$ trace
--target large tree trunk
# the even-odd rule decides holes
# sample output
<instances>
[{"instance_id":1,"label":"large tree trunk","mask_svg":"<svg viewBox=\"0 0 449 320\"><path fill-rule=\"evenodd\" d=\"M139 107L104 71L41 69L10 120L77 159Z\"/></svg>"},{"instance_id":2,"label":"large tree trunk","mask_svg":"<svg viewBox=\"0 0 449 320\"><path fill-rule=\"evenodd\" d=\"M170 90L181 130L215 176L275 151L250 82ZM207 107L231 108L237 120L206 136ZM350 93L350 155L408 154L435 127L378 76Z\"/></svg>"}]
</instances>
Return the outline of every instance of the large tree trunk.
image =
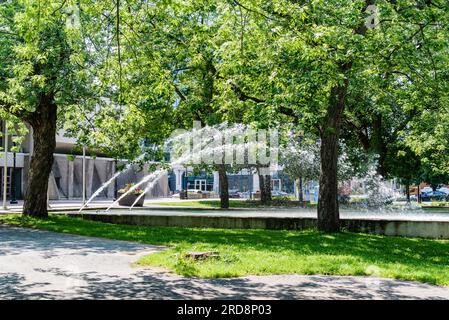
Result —
<instances>
[{"instance_id":1,"label":"large tree trunk","mask_svg":"<svg viewBox=\"0 0 449 320\"><path fill-rule=\"evenodd\" d=\"M406 200L408 204L411 202L410 195L410 184L407 180L405 188L406 190Z\"/></svg>"},{"instance_id":2,"label":"large tree trunk","mask_svg":"<svg viewBox=\"0 0 449 320\"><path fill-rule=\"evenodd\" d=\"M338 179L337 175L339 138L342 114L344 110L346 93L347 93L348 79L344 84L336 86L332 89L327 113L321 128L321 147L320 151L321 159L321 170L319 182L319 198L317 211L318 215L318 230L326 232L338 232L340 228L338 198ZM348 64L342 66L342 71L349 70L352 65Z\"/></svg>"},{"instance_id":3,"label":"large tree trunk","mask_svg":"<svg viewBox=\"0 0 449 320\"><path fill-rule=\"evenodd\" d=\"M220 165L217 165L217 170L219 174L219 178L220 198L220 207L224 209L230 208L229 207L229 201L228 178L226 172L226 166L222 164L218 164Z\"/></svg>"},{"instance_id":4,"label":"large tree trunk","mask_svg":"<svg viewBox=\"0 0 449 320\"><path fill-rule=\"evenodd\" d=\"M375 116L372 125L372 129L373 131L372 136L371 149L375 151L375 153L379 155L378 160L377 173L383 177L385 177L387 172L386 165L386 159L388 150L387 149L387 142L384 137L383 133L383 129L382 116L379 114Z\"/></svg>"},{"instance_id":5,"label":"large tree trunk","mask_svg":"<svg viewBox=\"0 0 449 320\"><path fill-rule=\"evenodd\" d=\"M56 144L56 133L57 107L53 102L51 97L44 96L41 100L37 109L30 118L29 122L33 129L34 146L28 176L28 183L24 199L23 214L35 217L48 217L47 206L47 198L48 184L53 162L53 155Z\"/></svg>"},{"instance_id":6,"label":"large tree trunk","mask_svg":"<svg viewBox=\"0 0 449 320\"><path fill-rule=\"evenodd\" d=\"M272 201L271 186L271 175L265 175L264 184L264 203L267 204L271 202Z\"/></svg>"},{"instance_id":7,"label":"large tree trunk","mask_svg":"<svg viewBox=\"0 0 449 320\"><path fill-rule=\"evenodd\" d=\"M304 204L303 189L303 182L302 177L300 177L296 180L297 192L297 198L300 203L303 207Z\"/></svg>"},{"instance_id":8,"label":"large tree trunk","mask_svg":"<svg viewBox=\"0 0 449 320\"><path fill-rule=\"evenodd\" d=\"M259 187L261 194L261 203L265 205L265 204L269 204L272 200L271 191L271 176L269 175L260 174L260 171L259 174Z\"/></svg>"},{"instance_id":9,"label":"large tree trunk","mask_svg":"<svg viewBox=\"0 0 449 320\"><path fill-rule=\"evenodd\" d=\"M339 217L338 194L337 166L338 154L338 138L333 134L330 136L325 136L321 138L321 172L319 182L318 220L318 228L320 231L331 232L336 232L340 230Z\"/></svg>"}]
</instances>

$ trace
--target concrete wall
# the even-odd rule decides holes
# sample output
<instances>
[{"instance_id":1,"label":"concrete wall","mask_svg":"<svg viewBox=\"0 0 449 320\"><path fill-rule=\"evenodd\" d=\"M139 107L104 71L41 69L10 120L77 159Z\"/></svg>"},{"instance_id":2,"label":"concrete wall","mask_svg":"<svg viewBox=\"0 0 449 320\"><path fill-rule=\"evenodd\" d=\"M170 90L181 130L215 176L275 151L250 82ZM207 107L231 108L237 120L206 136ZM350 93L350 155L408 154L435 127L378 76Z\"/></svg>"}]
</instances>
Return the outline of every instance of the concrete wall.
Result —
<instances>
[{"instance_id":1,"label":"concrete wall","mask_svg":"<svg viewBox=\"0 0 449 320\"><path fill-rule=\"evenodd\" d=\"M49 191L50 199L73 199L82 197L82 157L78 156L73 160L69 160L66 155L55 155L49 183ZM114 162L109 159L99 158L94 159L89 157L86 160L86 196L89 197L105 182L114 174L115 170ZM114 184L112 184L100 194L99 198L114 198Z\"/></svg>"},{"instance_id":2,"label":"concrete wall","mask_svg":"<svg viewBox=\"0 0 449 320\"><path fill-rule=\"evenodd\" d=\"M383 220L366 220L346 219L342 221L342 226L350 231L383 235L392 236L420 237L424 238L443 239L449 239L449 221L407 221L399 220L395 221Z\"/></svg>"},{"instance_id":3,"label":"concrete wall","mask_svg":"<svg viewBox=\"0 0 449 320\"><path fill-rule=\"evenodd\" d=\"M149 166L147 163L142 169L138 165L133 166L129 169L121 174L117 179L117 185L118 189L122 188L128 183L136 183L143 179L146 175L150 174L149 171ZM154 187L145 197L146 199L153 198L164 197L168 197L170 193L168 182L168 176L166 173L158 182ZM146 184L141 185L141 189L145 189Z\"/></svg>"},{"instance_id":4,"label":"concrete wall","mask_svg":"<svg viewBox=\"0 0 449 320\"><path fill-rule=\"evenodd\" d=\"M73 160L69 160L66 155L55 155L52 171L49 183L49 195L51 200L68 199L78 199L82 198L82 157L78 156ZM94 158L86 157L86 197L88 198L99 188L115 174L115 164L112 159L104 158ZM141 170L137 167L132 168L122 173L118 178L116 183L118 190L128 183L135 183L141 180L144 176L148 174L148 167L146 166ZM165 174L145 198L164 197L169 195L168 184L168 178ZM115 192L115 184L113 181L98 197L98 199L113 199ZM147 187L144 184L142 188Z\"/></svg>"},{"instance_id":5,"label":"concrete wall","mask_svg":"<svg viewBox=\"0 0 449 320\"><path fill-rule=\"evenodd\" d=\"M112 214L92 213L86 212L81 215L83 219L119 224L154 226L185 227L195 227L255 229L290 230L301 230L316 227L316 218L278 218L272 217L268 218L256 217L206 216L190 215L163 215L151 214L150 210L148 215L140 214ZM340 220L343 228L349 231L391 236L396 236L417 237L439 239L449 239L449 221L399 221L377 220L347 219ZM68 214L71 216L80 216L77 214Z\"/></svg>"},{"instance_id":6,"label":"concrete wall","mask_svg":"<svg viewBox=\"0 0 449 320\"><path fill-rule=\"evenodd\" d=\"M138 225L150 226L191 227L226 228L231 229L235 228L240 229L271 229L278 230L289 229L300 230L313 227L317 224L315 219L277 218L234 217L229 217L197 216L175 215L171 216L167 215L148 215L126 214L110 214L90 213L84 212L81 218L91 220L117 224ZM70 216L80 216L77 214L67 214Z\"/></svg>"}]
</instances>

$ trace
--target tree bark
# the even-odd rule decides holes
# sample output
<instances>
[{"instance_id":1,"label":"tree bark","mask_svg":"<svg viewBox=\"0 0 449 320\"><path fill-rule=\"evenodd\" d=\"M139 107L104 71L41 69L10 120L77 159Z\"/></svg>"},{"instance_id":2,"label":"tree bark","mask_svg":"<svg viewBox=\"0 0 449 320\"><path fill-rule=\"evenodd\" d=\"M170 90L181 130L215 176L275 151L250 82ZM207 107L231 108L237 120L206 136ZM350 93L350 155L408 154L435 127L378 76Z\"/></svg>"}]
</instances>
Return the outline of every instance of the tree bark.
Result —
<instances>
[{"instance_id":1,"label":"tree bark","mask_svg":"<svg viewBox=\"0 0 449 320\"><path fill-rule=\"evenodd\" d=\"M269 204L272 200L271 191L271 176L269 175L264 175L259 173L259 187L261 194L261 203L265 205L265 204Z\"/></svg>"},{"instance_id":2,"label":"tree bark","mask_svg":"<svg viewBox=\"0 0 449 320\"><path fill-rule=\"evenodd\" d=\"M53 155L56 145L56 135L57 107L53 101L53 97L43 95L36 110L28 120L33 130L34 145L30 165L28 176L28 183L24 199L23 215L44 218L48 216L47 205L48 200L47 196L48 188L48 183L53 163Z\"/></svg>"},{"instance_id":3,"label":"tree bark","mask_svg":"<svg viewBox=\"0 0 449 320\"><path fill-rule=\"evenodd\" d=\"M272 201L271 186L271 175L265 175L265 180L264 178L265 185L264 183L265 193L265 204L267 204L271 202Z\"/></svg>"},{"instance_id":4,"label":"tree bark","mask_svg":"<svg viewBox=\"0 0 449 320\"><path fill-rule=\"evenodd\" d=\"M411 183L407 182L405 188L406 186L406 199L407 203L410 203L411 202L410 197L410 184Z\"/></svg>"},{"instance_id":5,"label":"tree bark","mask_svg":"<svg viewBox=\"0 0 449 320\"><path fill-rule=\"evenodd\" d=\"M296 185L297 183L297 198L301 205L304 206L303 188L303 182L302 177L299 177L297 180Z\"/></svg>"},{"instance_id":6,"label":"tree bark","mask_svg":"<svg viewBox=\"0 0 449 320\"><path fill-rule=\"evenodd\" d=\"M326 232L338 232L340 229L338 197L338 179L337 175L339 139L342 115L344 110L348 83L347 78L343 84L335 86L332 90L326 115L321 127L321 146L320 150L321 160L321 171L319 181L320 188L319 191L319 198L317 210L318 220L318 230ZM352 68L349 62L341 67L343 72Z\"/></svg>"},{"instance_id":7,"label":"tree bark","mask_svg":"<svg viewBox=\"0 0 449 320\"><path fill-rule=\"evenodd\" d=\"M326 135L321 138L321 172L319 182L318 220L318 230L326 232L337 232L340 230L339 217L338 194L337 166L338 154L338 137L334 134L328 136Z\"/></svg>"},{"instance_id":8,"label":"tree bark","mask_svg":"<svg viewBox=\"0 0 449 320\"><path fill-rule=\"evenodd\" d=\"M226 172L226 168L224 164L220 164L218 165L217 166L217 170L219 174L219 178L220 198L220 207L224 209L230 208L229 207L229 199L228 180Z\"/></svg>"},{"instance_id":9,"label":"tree bark","mask_svg":"<svg viewBox=\"0 0 449 320\"><path fill-rule=\"evenodd\" d=\"M337 85L332 88L327 112L323 122L320 127L321 143L321 166L319 198L317 211L318 215L318 230L328 232L335 232L340 231L338 199L338 181L337 176L338 150L339 138L343 112L345 108L345 103L349 82L347 76L352 67L352 61L341 64L339 70L346 76L344 82ZM355 34L365 36L367 29L366 23L362 22L358 27L353 30ZM362 12L365 12L368 6L374 4L374 0L366 0Z\"/></svg>"},{"instance_id":10,"label":"tree bark","mask_svg":"<svg viewBox=\"0 0 449 320\"><path fill-rule=\"evenodd\" d=\"M265 187L264 179L264 175L258 174L259 180L260 199L263 204L265 200L265 190L264 185Z\"/></svg>"},{"instance_id":11,"label":"tree bark","mask_svg":"<svg viewBox=\"0 0 449 320\"><path fill-rule=\"evenodd\" d=\"M377 173L383 177L385 177L387 173L386 164L386 159L388 150L387 149L387 143L383 135L383 125L382 116L378 113L374 118L372 127L373 133L372 132L371 150L374 150L379 156L378 160Z\"/></svg>"}]
</instances>

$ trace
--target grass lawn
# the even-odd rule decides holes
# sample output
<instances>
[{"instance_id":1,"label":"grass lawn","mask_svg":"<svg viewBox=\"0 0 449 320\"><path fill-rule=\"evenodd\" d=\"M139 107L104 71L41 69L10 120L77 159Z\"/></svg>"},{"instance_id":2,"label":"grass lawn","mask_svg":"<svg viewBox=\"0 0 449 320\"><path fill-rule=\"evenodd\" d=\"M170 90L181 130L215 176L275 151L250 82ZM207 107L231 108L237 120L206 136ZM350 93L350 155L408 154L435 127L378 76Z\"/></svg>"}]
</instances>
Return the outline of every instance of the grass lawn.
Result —
<instances>
[{"instance_id":1,"label":"grass lawn","mask_svg":"<svg viewBox=\"0 0 449 320\"><path fill-rule=\"evenodd\" d=\"M279 200L273 199L272 205L261 205L260 201L242 200L230 200L229 204L230 208L254 208L263 207L267 208L272 207L298 207L299 205L296 201L291 201ZM200 208L220 208L220 200L200 200L196 201L182 200L184 201L162 202L152 203L152 205L171 206L191 207ZM308 206L317 206L312 204L308 204Z\"/></svg>"},{"instance_id":2,"label":"grass lawn","mask_svg":"<svg viewBox=\"0 0 449 320\"><path fill-rule=\"evenodd\" d=\"M434 212L443 213L449 213L449 207L427 207L423 206L422 208L424 212L428 212L430 213Z\"/></svg>"},{"instance_id":3,"label":"grass lawn","mask_svg":"<svg viewBox=\"0 0 449 320\"><path fill-rule=\"evenodd\" d=\"M449 202L441 201L432 201L430 202L422 202L421 205L423 208L430 207L434 207L449 208Z\"/></svg>"},{"instance_id":4,"label":"grass lawn","mask_svg":"<svg viewBox=\"0 0 449 320\"><path fill-rule=\"evenodd\" d=\"M449 240L433 240L410 238L390 237L344 232L336 234L324 234L313 230L295 231L201 229L166 227L151 227L118 225L95 222L62 216L52 215L46 220L24 219L17 215L0 215L0 223L5 223L66 233L133 241L149 244L170 246L168 250L143 257L135 263L144 266L161 266L186 276L219 277L271 274L292 274L363 275L375 274L379 276L418 281L441 285L449 285ZM185 258L184 254L193 251L218 251L220 257L197 261Z\"/></svg>"},{"instance_id":5,"label":"grass lawn","mask_svg":"<svg viewBox=\"0 0 449 320\"><path fill-rule=\"evenodd\" d=\"M220 201L218 200L204 200L192 201L187 200L183 201L163 202L152 203L152 205L171 206L189 207L204 208L220 208ZM240 200L230 200L229 205L234 208L239 208L254 207L249 202Z\"/></svg>"}]
</instances>

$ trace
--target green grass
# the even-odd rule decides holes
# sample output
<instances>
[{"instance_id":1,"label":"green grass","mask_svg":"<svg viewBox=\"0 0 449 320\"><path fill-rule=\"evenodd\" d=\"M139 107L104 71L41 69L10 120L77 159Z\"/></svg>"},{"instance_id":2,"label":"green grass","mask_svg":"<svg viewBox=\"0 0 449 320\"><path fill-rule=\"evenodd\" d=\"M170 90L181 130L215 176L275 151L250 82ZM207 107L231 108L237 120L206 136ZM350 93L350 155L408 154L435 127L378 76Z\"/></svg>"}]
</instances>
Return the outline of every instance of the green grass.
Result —
<instances>
[{"instance_id":1,"label":"green grass","mask_svg":"<svg viewBox=\"0 0 449 320\"><path fill-rule=\"evenodd\" d=\"M215 277L273 274L291 274L368 275L373 273L378 276L418 281L441 285L449 285L449 241L411 238L390 237L344 232L336 234L324 234L313 230L295 231L247 230L177 228L171 227L151 227L118 225L95 222L62 216L52 215L47 220L24 219L17 215L0 216L0 222L60 232L114 239L134 241L142 243L169 246L168 250L146 256L137 261L137 265L164 267L186 276ZM219 257L196 262L183 256L189 251L219 251Z\"/></svg>"},{"instance_id":2,"label":"green grass","mask_svg":"<svg viewBox=\"0 0 449 320\"><path fill-rule=\"evenodd\" d=\"M421 205L423 208L430 207L436 207L449 208L449 202L441 201L432 201L430 202L422 202Z\"/></svg>"},{"instance_id":3,"label":"green grass","mask_svg":"<svg viewBox=\"0 0 449 320\"><path fill-rule=\"evenodd\" d=\"M424 211L425 212L432 212L445 213L449 213L449 207L427 207L423 206L422 208Z\"/></svg>"},{"instance_id":4,"label":"green grass","mask_svg":"<svg viewBox=\"0 0 449 320\"><path fill-rule=\"evenodd\" d=\"M220 201L216 200L202 200L194 201L184 200L186 201L160 202L155 203L155 205L168 206L190 207L201 208L220 208ZM237 200L230 200L229 205L233 208L240 208L249 207L249 203L245 201Z\"/></svg>"},{"instance_id":5,"label":"green grass","mask_svg":"<svg viewBox=\"0 0 449 320\"><path fill-rule=\"evenodd\" d=\"M252 200L230 200L229 204L230 208L243 208L278 207L297 207L299 204L295 201L291 201L283 199L278 199L274 198L272 203L268 205L261 205L260 201ZM154 203L154 205L169 206L189 207L200 208L220 208L220 200L202 200L194 201L184 200L182 201L164 202L160 202ZM312 205L308 204L310 206L314 206L312 203Z\"/></svg>"}]
</instances>

